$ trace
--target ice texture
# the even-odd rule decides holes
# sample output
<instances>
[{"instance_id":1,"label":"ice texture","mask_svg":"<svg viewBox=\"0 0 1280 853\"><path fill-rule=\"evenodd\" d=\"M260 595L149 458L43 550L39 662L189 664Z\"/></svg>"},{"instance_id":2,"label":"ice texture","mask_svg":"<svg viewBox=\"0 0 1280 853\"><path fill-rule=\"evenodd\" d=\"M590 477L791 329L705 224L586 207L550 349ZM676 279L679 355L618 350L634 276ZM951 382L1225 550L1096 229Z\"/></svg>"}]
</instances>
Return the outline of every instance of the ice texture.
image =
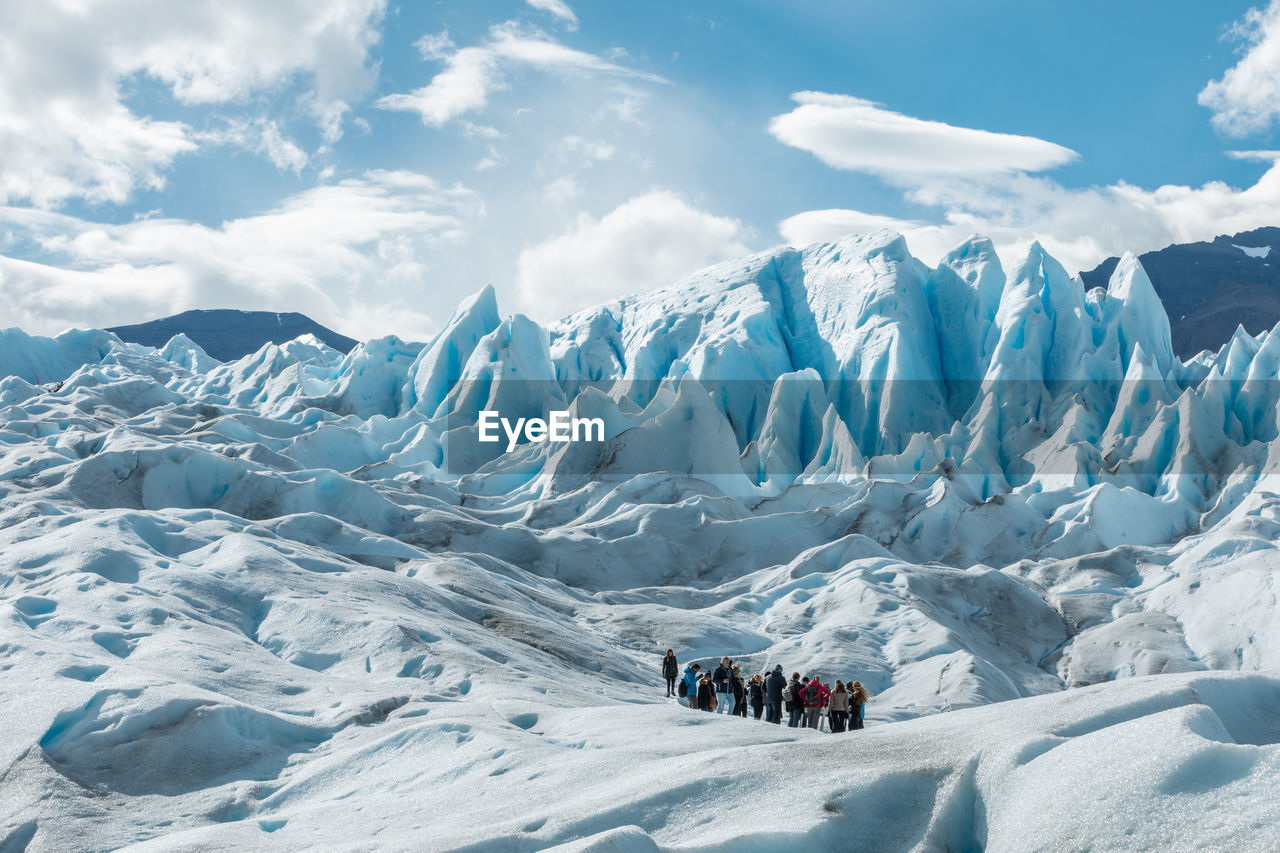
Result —
<instances>
[{"instance_id":1,"label":"ice texture","mask_svg":"<svg viewBox=\"0 0 1280 853\"><path fill-rule=\"evenodd\" d=\"M1106 288L1088 291L1037 244L1006 264L977 236L930 268L912 257L900 235L884 232L801 249L784 248L715 266L664 289L617 300L543 326L522 315L503 316L489 287L467 300L431 342L373 339L344 354L305 337L222 364L182 336L155 350L88 329L48 338L0 332L0 850L416 849L621 850L1273 849L1280 845L1279 730L1280 333L1244 334L1186 363L1173 356L1168 320L1138 259L1123 257ZM663 698L657 656L669 646L686 662L732 655L749 673L772 667L864 682L873 694L867 730L837 737L697 714ZM560 409L605 422L604 443L497 446L477 442L475 416L485 408L527 418Z\"/></svg>"}]
</instances>

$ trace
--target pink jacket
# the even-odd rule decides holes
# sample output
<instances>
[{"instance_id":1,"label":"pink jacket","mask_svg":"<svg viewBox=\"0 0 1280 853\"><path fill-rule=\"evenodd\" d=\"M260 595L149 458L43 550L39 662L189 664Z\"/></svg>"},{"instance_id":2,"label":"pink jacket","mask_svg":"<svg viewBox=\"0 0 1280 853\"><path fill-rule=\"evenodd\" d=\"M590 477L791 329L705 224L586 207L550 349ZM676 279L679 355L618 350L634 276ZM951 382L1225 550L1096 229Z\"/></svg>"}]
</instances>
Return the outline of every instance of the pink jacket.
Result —
<instances>
[{"instance_id":1,"label":"pink jacket","mask_svg":"<svg viewBox=\"0 0 1280 853\"><path fill-rule=\"evenodd\" d=\"M813 686L813 681L800 692L806 708L819 707L825 707L831 691L819 682L818 684L819 691L816 697L811 698L811 692L809 688Z\"/></svg>"}]
</instances>

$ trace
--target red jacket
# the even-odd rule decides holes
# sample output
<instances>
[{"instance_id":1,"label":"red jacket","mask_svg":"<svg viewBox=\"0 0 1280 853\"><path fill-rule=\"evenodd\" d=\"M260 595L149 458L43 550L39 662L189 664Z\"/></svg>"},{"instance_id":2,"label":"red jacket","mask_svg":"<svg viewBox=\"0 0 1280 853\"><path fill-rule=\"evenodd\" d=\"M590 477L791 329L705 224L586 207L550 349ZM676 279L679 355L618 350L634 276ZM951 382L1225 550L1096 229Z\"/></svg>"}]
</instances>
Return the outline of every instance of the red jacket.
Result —
<instances>
[{"instance_id":1,"label":"red jacket","mask_svg":"<svg viewBox=\"0 0 1280 853\"><path fill-rule=\"evenodd\" d=\"M825 707L830 695L830 690L819 682L817 683L818 691L818 695L811 698L811 693L810 688L814 686L815 682L811 682L800 692L806 708L821 707Z\"/></svg>"}]
</instances>

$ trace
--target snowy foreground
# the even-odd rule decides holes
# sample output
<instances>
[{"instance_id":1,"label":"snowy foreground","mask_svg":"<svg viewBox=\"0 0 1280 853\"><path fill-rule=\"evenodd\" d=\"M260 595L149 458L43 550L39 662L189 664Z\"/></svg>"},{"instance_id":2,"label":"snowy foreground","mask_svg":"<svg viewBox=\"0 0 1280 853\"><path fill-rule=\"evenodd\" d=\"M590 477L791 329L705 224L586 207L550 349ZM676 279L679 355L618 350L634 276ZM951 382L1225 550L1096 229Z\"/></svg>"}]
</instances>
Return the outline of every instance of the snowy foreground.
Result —
<instances>
[{"instance_id":1,"label":"snowy foreground","mask_svg":"<svg viewBox=\"0 0 1280 853\"><path fill-rule=\"evenodd\" d=\"M984 239L969 241L932 270L912 259L900 237L885 232L829 245L765 253L542 327L521 316L502 318L489 290L466 302L434 342L370 341L344 356L308 338L221 364L181 337L157 351L83 329L50 339L0 332L0 851L297 849L656 850L1075 850L1280 849L1280 478L1280 332L1246 336L1185 363L1172 356L1167 319L1140 265L1126 257L1106 290L1086 291L1036 246L1006 270ZM872 691L867 730L836 736L702 714L663 699L657 661L668 646L685 662L730 654L749 673L773 666L864 682ZM530 418L560 409L605 421L605 442L501 447L476 440L480 410Z\"/></svg>"}]
</instances>

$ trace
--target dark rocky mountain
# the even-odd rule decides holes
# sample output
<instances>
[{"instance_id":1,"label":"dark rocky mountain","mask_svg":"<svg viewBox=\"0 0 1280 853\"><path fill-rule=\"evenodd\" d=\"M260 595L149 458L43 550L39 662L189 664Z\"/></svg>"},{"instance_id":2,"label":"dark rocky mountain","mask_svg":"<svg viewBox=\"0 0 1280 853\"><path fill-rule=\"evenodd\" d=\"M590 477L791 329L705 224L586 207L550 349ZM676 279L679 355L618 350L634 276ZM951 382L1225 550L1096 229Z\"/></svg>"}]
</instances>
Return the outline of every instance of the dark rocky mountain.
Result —
<instances>
[{"instance_id":1,"label":"dark rocky mountain","mask_svg":"<svg viewBox=\"0 0 1280 853\"><path fill-rule=\"evenodd\" d=\"M1220 236L1209 242L1178 244L1140 255L1140 259L1169 315L1175 352L1184 360L1205 349L1218 350L1232 335L1239 324L1252 335L1273 328L1280 320L1280 227L1266 227L1229 236ZM1119 259L1113 257L1081 275L1087 287L1105 286Z\"/></svg>"},{"instance_id":2,"label":"dark rocky mountain","mask_svg":"<svg viewBox=\"0 0 1280 853\"><path fill-rule=\"evenodd\" d=\"M221 309L217 310L193 310L144 323L107 329L123 340L159 348L164 346L175 334L183 333L211 356L221 361L230 361L256 351L265 343L283 343L305 334L312 334L329 346L346 353L356 345L357 341L326 328L300 313L283 313Z\"/></svg>"}]
</instances>

